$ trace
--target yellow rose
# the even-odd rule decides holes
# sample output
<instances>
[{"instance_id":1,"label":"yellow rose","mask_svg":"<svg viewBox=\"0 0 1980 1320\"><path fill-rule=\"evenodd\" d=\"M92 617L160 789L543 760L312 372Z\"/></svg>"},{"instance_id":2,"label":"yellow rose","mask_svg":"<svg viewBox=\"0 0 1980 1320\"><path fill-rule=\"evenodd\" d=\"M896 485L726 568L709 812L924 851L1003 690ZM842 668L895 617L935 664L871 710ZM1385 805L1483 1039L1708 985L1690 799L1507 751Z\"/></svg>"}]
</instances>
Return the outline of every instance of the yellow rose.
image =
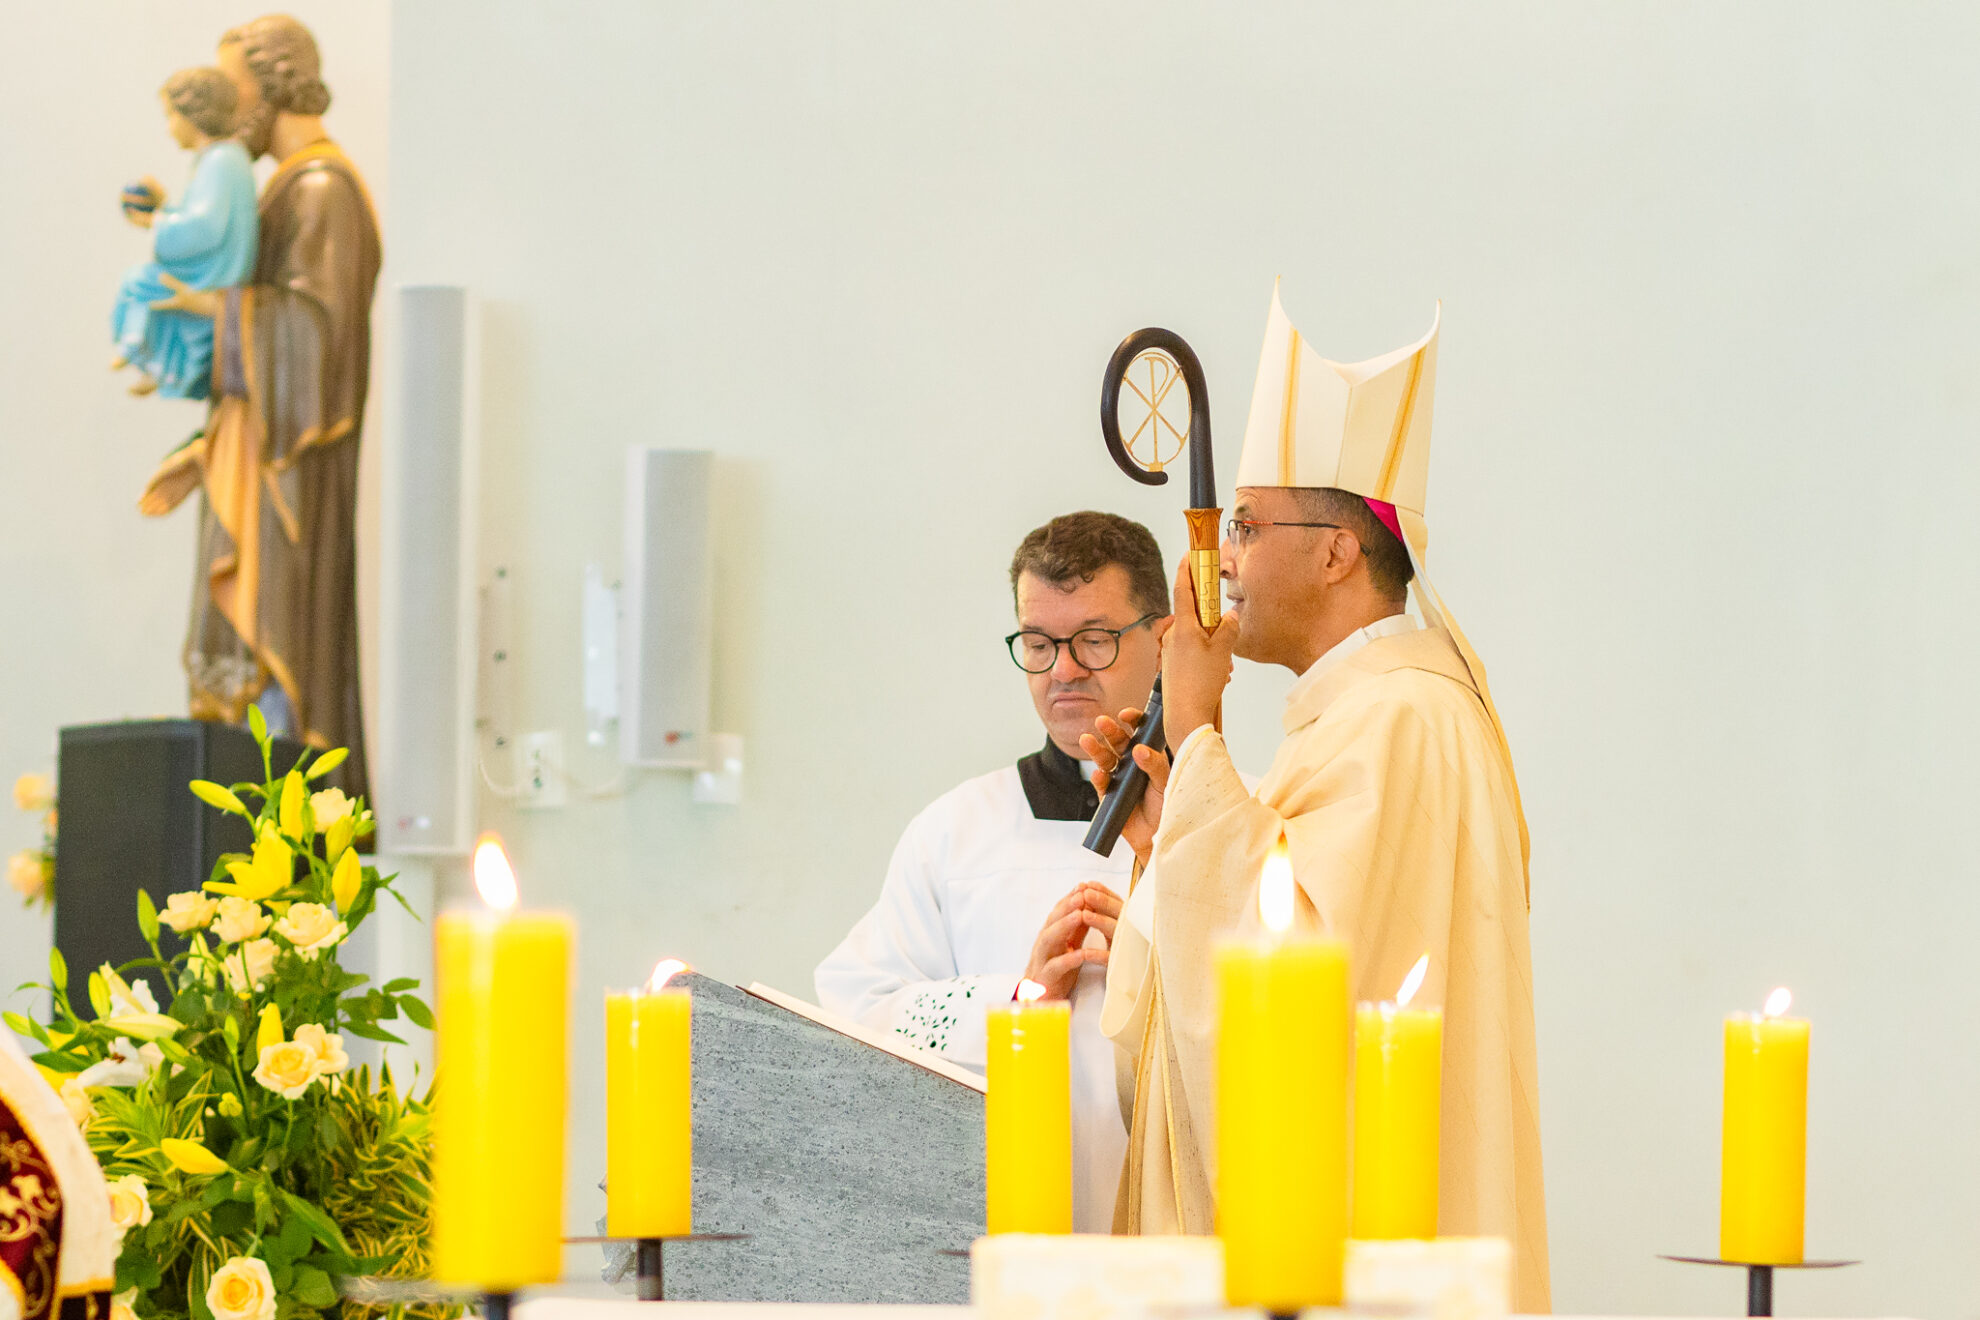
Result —
<instances>
[{"instance_id":1,"label":"yellow rose","mask_svg":"<svg viewBox=\"0 0 1980 1320\"><path fill-rule=\"evenodd\" d=\"M224 960L223 967L231 989L239 996L246 997L250 991L264 986L272 974L279 947L271 939L257 938L243 945Z\"/></svg>"},{"instance_id":2,"label":"yellow rose","mask_svg":"<svg viewBox=\"0 0 1980 1320\"><path fill-rule=\"evenodd\" d=\"M272 920L257 903L245 898L230 895L217 901L218 920L213 928L216 935L222 942L237 943L252 939L266 932Z\"/></svg>"},{"instance_id":3,"label":"yellow rose","mask_svg":"<svg viewBox=\"0 0 1980 1320\"><path fill-rule=\"evenodd\" d=\"M261 1048L258 1063L253 1075L254 1079L266 1088L289 1100L298 1099L317 1077L316 1055L305 1045L292 1041L268 1045Z\"/></svg>"},{"instance_id":4,"label":"yellow rose","mask_svg":"<svg viewBox=\"0 0 1980 1320\"><path fill-rule=\"evenodd\" d=\"M310 803L316 829L323 832L332 824L349 816L355 804L342 790L334 787L310 794Z\"/></svg>"},{"instance_id":5,"label":"yellow rose","mask_svg":"<svg viewBox=\"0 0 1980 1320\"><path fill-rule=\"evenodd\" d=\"M95 1114L93 1103L86 1088L73 1075L61 1084L59 1095L79 1129L86 1131Z\"/></svg>"},{"instance_id":6,"label":"yellow rose","mask_svg":"<svg viewBox=\"0 0 1980 1320\"><path fill-rule=\"evenodd\" d=\"M31 900L38 898L45 891L51 869L47 864L47 860L40 852L22 851L11 856L8 865L8 882L24 899Z\"/></svg>"},{"instance_id":7,"label":"yellow rose","mask_svg":"<svg viewBox=\"0 0 1980 1320\"><path fill-rule=\"evenodd\" d=\"M311 1023L298 1026L294 1034L294 1043L308 1049L315 1060L318 1073L324 1075L339 1073L350 1065L339 1034L327 1033L321 1025Z\"/></svg>"},{"instance_id":8,"label":"yellow rose","mask_svg":"<svg viewBox=\"0 0 1980 1320\"><path fill-rule=\"evenodd\" d=\"M17 807L21 810L30 812L45 811L54 806L56 798L54 781L46 774L32 773L22 775L15 781L14 796Z\"/></svg>"},{"instance_id":9,"label":"yellow rose","mask_svg":"<svg viewBox=\"0 0 1980 1320\"><path fill-rule=\"evenodd\" d=\"M340 942L348 932L347 927L329 907L315 903L300 902L292 905L274 928L276 933L291 943L305 961L314 961L319 952Z\"/></svg>"},{"instance_id":10,"label":"yellow rose","mask_svg":"<svg viewBox=\"0 0 1980 1320\"><path fill-rule=\"evenodd\" d=\"M198 891L186 891L170 895L164 909L159 913L160 921L180 935L205 927L213 921L221 906L219 902Z\"/></svg>"},{"instance_id":11,"label":"yellow rose","mask_svg":"<svg viewBox=\"0 0 1980 1320\"><path fill-rule=\"evenodd\" d=\"M148 1190L142 1177L135 1174L128 1174L111 1181L109 1185L110 1208L113 1226L120 1235L131 1228L144 1226L152 1222L153 1212L148 1197Z\"/></svg>"},{"instance_id":12,"label":"yellow rose","mask_svg":"<svg viewBox=\"0 0 1980 1320\"><path fill-rule=\"evenodd\" d=\"M138 1290L134 1288L113 1296L108 1320L137 1320L133 1305Z\"/></svg>"},{"instance_id":13,"label":"yellow rose","mask_svg":"<svg viewBox=\"0 0 1980 1320\"><path fill-rule=\"evenodd\" d=\"M269 1270L264 1261L251 1257L233 1257L213 1273L205 1294L205 1300L216 1320L272 1320L276 1312L276 1296Z\"/></svg>"}]
</instances>

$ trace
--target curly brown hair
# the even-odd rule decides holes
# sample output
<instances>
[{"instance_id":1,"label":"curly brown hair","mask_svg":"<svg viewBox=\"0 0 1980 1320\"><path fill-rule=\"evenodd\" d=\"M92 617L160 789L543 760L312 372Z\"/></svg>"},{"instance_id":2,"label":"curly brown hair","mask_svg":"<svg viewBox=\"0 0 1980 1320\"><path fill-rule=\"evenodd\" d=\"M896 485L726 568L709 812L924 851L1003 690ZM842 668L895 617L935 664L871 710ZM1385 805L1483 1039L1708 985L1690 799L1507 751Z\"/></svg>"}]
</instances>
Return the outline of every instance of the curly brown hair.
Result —
<instances>
[{"instance_id":1,"label":"curly brown hair","mask_svg":"<svg viewBox=\"0 0 1980 1320\"><path fill-rule=\"evenodd\" d=\"M260 87L263 99L272 109L302 115L322 115L330 105L330 92L320 78L320 56L312 34L301 22L286 14L265 15L225 32L220 45L241 44L244 59Z\"/></svg>"},{"instance_id":2,"label":"curly brown hair","mask_svg":"<svg viewBox=\"0 0 1980 1320\"><path fill-rule=\"evenodd\" d=\"M171 108L209 137L221 137L233 131L238 94L234 84L219 68L197 67L179 71L168 78L161 89L161 94Z\"/></svg>"},{"instance_id":3,"label":"curly brown hair","mask_svg":"<svg viewBox=\"0 0 1980 1320\"><path fill-rule=\"evenodd\" d=\"M1131 599L1138 610L1164 616L1170 613L1168 581L1158 543L1145 526L1119 515L1094 511L1082 511L1057 517L1026 535L1015 552L1008 572L1015 602L1019 577L1028 572L1062 589L1070 589L1073 581L1090 582L1106 567L1119 564L1128 574Z\"/></svg>"}]
</instances>

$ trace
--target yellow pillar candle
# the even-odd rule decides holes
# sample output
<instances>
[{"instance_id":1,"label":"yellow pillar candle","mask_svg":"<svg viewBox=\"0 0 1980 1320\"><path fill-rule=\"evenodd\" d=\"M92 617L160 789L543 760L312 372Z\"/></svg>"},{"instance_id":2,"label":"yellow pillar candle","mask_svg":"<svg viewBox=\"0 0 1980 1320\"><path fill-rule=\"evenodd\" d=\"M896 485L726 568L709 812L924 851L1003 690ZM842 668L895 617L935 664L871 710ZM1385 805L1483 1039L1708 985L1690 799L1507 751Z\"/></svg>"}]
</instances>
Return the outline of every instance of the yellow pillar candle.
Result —
<instances>
[{"instance_id":1,"label":"yellow pillar candle","mask_svg":"<svg viewBox=\"0 0 1980 1320\"><path fill-rule=\"evenodd\" d=\"M1803 1260L1807 1076L1810 1022L1784 1017L1792 999L1784 987L1771 994L1764 1015L1735 1014L1725 1020L1720 1258L1743 1263L1785 1265Z\"/></svg>"},{"instance_id":2,"label":"yellow pillar candle","mask_svg":"<svg viewBox=\"0 0 1980 1320\"><path fill-rule=\"evenodd\" d=\"M661 963L645 990L606 996L607 1057L607 1231L613 1237L652 1238L687 1235L692 1231L690 996L685 990L663 990L666 979L686 967L675 959Z\"/></svg>"},{"instance_id":3,"label":"yellow pillar candle","mask_svg":"<svg viewBox=\"0 0 1980 1320\"><path fill-rule=\"evenodd\" d=\"M1440 1010L1408 1007L1428 968L1427 954L1414 967L1394 1003L1359 1005L1356 1019L1352 1218L1350 1231L1355 1239L1375 1240L1437 1237L1438 1217L1442 1018Z\"/></svg>"},{"instance_id":4,"label":"yellow pillar candle","mask_svg":"<svg viewBox=\"0 0 1980 1320\"><path fill-rule=\"evenodd\" d=\"M475 855L475 872L487 909L442 915L435 931L438 1017L433 1177L433 1275L439 1281L496 1293L556 1280L561 1273L571 923L559 914L515 912L516 884L498 844L485 838Z\"/></svg>"},{"instance_id":5,"label":"yellow pillar candle","mask_svg":"<svg viewBox=\"0 0 1980 1320\"><path fill-rule=\"evenodd\" d=\"M1069 1026L1070 1008L1068 1001L1036 1002L1043 988L1027 980L1021 988L1019 1002L990 1009L987 1016L986 1171L986 1225L988 1233L1069 1234L1072 1230L1072 1184Z\"/></svg>"},{"instance_id":6,"label":"yellow pillar candle","mask_svg":"<svg viewBox=\"0 0 1980 1320\"><path fill-rule=\"evenodd\" d=\"M1347 1167L1348 965L1346 946L1337 941L1283 938L1292 925L1293 878L1282 844L1261 878L1260 912L1273 940L1227 944L1218 953L1220 1027L1217 1050L1217 1230L1225 1245L1227 1302L1233 1306L1259 1306L1278 1313L1339 1304L1348 1213Z\"/></svg>"}]
</instances>

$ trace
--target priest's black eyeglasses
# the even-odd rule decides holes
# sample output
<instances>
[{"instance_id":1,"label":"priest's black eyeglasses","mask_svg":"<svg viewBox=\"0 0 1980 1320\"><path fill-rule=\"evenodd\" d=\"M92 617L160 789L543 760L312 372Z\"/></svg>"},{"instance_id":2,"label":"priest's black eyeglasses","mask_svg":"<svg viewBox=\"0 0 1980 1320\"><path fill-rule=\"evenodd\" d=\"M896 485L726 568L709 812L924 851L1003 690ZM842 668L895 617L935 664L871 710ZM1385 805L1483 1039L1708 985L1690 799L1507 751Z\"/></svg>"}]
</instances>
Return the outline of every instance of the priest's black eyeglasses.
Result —
<instances>
[{"instance_id":1,"label":"priest's black eyeglasses","mask_svg":"<svg viewBox=\"0 0 1980 1320\"><path fill-rule=\"evenodd\" d=\"M1165 616L1152 611L1121 629L1084 628L1065 638L1053 637L1040 631L1021 630L1008 635L1005 641L1014 662L1027 673L1046 673L1055 666L1060 646L1068 647L1077 664L1090 671L1105 670L1117 661L1121 635Z\"/></svg>"}]
</instances>

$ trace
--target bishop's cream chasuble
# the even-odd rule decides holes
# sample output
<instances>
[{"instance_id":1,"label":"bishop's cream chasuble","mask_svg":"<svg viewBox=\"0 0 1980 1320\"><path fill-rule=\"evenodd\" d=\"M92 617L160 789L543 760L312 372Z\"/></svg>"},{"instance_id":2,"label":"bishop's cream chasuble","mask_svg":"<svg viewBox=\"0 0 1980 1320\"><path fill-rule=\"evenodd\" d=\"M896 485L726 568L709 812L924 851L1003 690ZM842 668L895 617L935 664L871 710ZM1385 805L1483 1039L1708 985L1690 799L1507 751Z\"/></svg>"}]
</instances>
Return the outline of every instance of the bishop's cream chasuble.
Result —
<instances>
[{"instance_id":1,"label":"bishop's cream chasuble","mask_svg":"<svg viewBox=\"0 0 1980 1320\"><path fill-rule=\"evenodd\" d=\"M1283 717L1285 740L1255 793L1246 790L1218 733L1203 728L1184 741L1172 771L1150 868L1137 879L1113 946L1101 1027L1123 1048L1122 1105L1133 1117L1115 1230L1135 1234L1215 1231L1215 945L1257 926L1258 880L1268 851L1284 833L1301 893L1297 922L1347 942L1356 1000L1389 1000L1418 956L1428 951L1432 970L1416 1002L1445 1010L1439 1231L1506 1236L1514 1241L1516 1310L1546 1312L1549 1300L1529 946L1526 830L1508 749L1477 658L1423 574L1427 534L1421 513L1437 335L1370 363L1334 365L1305 348L1275 299L1237 485L1331 486L1391 505L1417 571L1418 628L1382 621L1320 659L1292 688Z\"/></svg>"}]
</instances>

